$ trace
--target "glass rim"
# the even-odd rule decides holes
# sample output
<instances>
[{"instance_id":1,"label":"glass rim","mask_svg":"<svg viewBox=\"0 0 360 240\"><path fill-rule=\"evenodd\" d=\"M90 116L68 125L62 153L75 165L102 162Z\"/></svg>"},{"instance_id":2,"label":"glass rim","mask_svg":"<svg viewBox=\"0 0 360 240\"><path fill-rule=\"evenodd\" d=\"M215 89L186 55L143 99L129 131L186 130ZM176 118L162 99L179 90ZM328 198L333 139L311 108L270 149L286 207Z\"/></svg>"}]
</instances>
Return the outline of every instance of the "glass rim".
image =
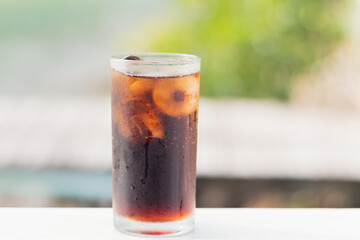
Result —
<instances>
[{"instance_id":1,"label":"glass rim","mask_svg":"<svg viewBox=\"0 0 360 240\"><path fill-rule=\"evenodd\" d=\"M116 55L111 57L111 62L124 63L134 65L183 65L200 63L201 59L201 58L195 55L190 54L178 53L160 53L154 52L156 53L144 53L124 54ZM136 56L142 58L142 60L128 60L123 58L126 56ZM165 60L160 60L160 59L164 59Z\"/></svg>"}]
</instances>

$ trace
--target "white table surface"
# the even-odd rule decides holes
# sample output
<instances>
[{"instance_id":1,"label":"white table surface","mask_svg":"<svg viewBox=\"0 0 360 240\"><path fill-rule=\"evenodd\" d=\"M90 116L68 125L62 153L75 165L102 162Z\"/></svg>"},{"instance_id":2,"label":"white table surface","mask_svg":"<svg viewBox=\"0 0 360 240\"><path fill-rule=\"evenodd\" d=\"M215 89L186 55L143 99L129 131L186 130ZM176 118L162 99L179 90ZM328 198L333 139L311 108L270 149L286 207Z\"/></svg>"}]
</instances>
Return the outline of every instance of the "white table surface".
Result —
<instances>
[{"instance_id":1,"label":"white table surface","mask_svg":"<svg viewBox=\"0 0 360 240\"><path fill-rule=\"evenodd\" d=\"M225 209L196 209L196 226L193 232L179 237L171 237L167 239L223 239L262 240L272 239L281 240L323 240L337 240L360 239L360 209L234 209L229 208ZM112 209L108 208L0 208L0 240L74 240L112 240L135 239L144 239L117 233L112 224Z\"/></svg>"}]
</instances>

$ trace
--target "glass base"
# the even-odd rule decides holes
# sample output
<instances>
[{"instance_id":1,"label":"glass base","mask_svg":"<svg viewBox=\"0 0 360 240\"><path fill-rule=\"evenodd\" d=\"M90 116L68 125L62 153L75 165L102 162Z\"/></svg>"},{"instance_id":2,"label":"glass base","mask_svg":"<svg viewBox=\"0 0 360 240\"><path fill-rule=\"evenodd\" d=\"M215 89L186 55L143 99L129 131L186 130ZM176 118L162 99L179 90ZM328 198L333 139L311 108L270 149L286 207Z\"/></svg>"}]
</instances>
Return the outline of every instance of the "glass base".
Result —
<instances>
[{"instance_id":1,"label":"glass base","mask_svg":"<svg viewBox=\"0 0 360 240\"><path fill-rule=\"evenodd\" d=\"M132 220L119 215L114 211L114 225L117 230L124 233L132 235L141 236L152 236L156 235L158 237L164 236L164 237L184 234L191 231L194 225L194 215L193 213L189 216L183 219L175 221L161 222L149 222Z\"/></svg>"}]
</instances>

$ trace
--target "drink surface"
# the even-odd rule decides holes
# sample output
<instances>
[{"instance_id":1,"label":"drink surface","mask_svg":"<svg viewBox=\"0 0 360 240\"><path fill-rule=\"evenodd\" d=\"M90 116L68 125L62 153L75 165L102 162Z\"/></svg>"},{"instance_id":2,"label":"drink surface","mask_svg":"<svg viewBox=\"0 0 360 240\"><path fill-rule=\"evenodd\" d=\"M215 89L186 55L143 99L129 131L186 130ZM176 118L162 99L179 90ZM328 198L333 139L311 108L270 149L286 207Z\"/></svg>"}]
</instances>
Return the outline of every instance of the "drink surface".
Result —
<instances>
[{"instance_id":1,"label":"drink surface","mask_svg":"<svg viewBox=\"0 0 360 240\"><path fill-rule=\"evenodd\" d=\"M195 204L196 158L197 130L197 119L199 91L199 73L190 74L185 76L163 77L153 77L129 76L112 69L111 73L112 87L112 123L113 145L113 207L119 215L136 220L156 222L178 220L189 216L193 211Z\"/></svg>"}]
</instances>

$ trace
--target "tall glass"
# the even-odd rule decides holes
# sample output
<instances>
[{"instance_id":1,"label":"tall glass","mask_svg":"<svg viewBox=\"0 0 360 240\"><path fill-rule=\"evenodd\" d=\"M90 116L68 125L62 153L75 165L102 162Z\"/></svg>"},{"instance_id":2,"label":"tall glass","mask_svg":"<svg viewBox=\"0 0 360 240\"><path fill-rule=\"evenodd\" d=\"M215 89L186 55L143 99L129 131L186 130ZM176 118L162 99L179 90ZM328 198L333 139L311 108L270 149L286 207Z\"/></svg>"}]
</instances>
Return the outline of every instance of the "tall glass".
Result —
<instances>
[{"instance_id":1,"label":"tall glass","mask_svg":"<svg viewBox=\"0 0 360 240\"><path fill-rule=\"evenodd\" d=\"M192 230L194 221L196 170L197 130L200 69L200 58L195 55L155 53L147 53L134 56L120 56L111 58L112 112L113 179L113 197L114 225L120 231L132 234L159 235L171 235L184 233Z\"/></svg>"}]
</instances>

